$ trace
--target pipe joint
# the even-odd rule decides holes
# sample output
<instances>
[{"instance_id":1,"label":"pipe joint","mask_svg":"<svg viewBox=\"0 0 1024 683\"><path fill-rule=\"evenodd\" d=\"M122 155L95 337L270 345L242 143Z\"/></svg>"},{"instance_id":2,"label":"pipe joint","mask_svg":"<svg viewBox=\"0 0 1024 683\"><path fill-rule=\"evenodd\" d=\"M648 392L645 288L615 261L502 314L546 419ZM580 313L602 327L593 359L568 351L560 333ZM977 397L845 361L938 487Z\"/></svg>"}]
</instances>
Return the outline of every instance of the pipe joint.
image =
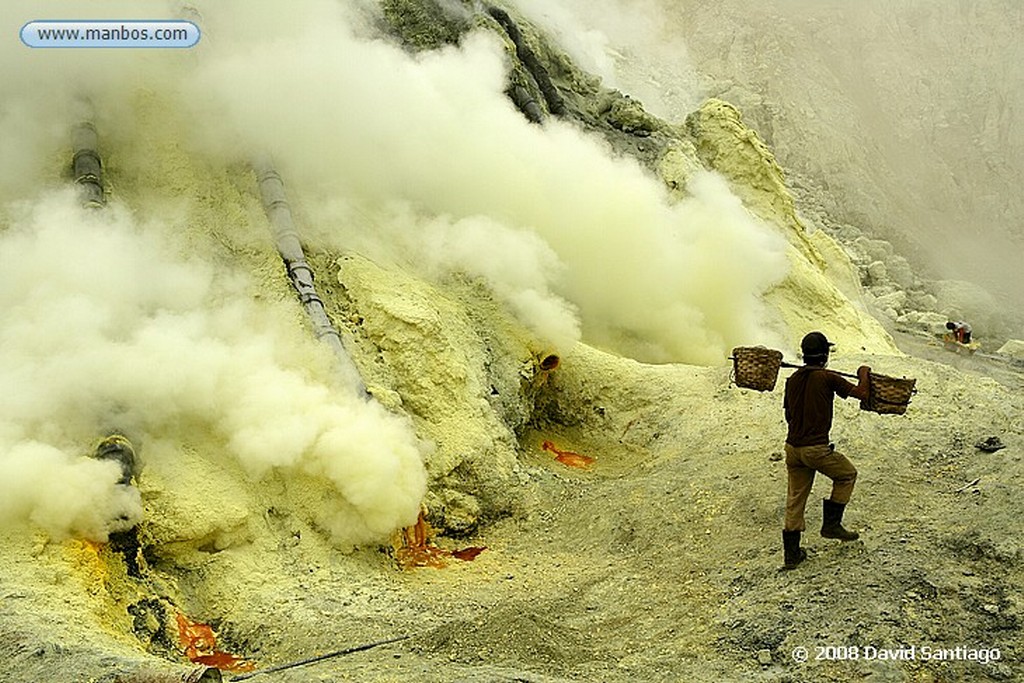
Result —
<instances>
[{"instance_id":1,"label":"pipe joint","mask_svg":"<svg viewBox=\"0 0 1024 683\"><path fill-rule=\"evenodd\" d=\"M546 354L541 357L537 366L544 372L551 372L558 368L560 364L560 357L556 354Z\"/></svg>"}]
</instances>

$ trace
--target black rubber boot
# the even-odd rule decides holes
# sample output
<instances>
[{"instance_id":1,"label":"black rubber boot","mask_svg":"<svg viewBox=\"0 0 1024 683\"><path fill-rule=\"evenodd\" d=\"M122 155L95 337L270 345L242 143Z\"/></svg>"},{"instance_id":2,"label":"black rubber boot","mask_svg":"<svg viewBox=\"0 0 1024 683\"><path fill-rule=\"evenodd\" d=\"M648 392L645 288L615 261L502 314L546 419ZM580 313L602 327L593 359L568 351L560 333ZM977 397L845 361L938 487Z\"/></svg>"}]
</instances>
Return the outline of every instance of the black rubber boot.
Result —
<instances>
[{"instance_id":1,"label":"black rubber boot","mask_svg":"<svg viewBox=\"0 0 1024 683\"><path fill-rule=\"evenodd\" d=\"M859 533L845 529L842 525L842 520L845 508L845 504L838 503L826 498L823 502L823 524L820 532L823 537L837 539L844 541L851 541L859 538Z\"/></svg>"},{"instance_id":2,"label":"black rubber boot","mask_svg":"<svg viewBox=\"0 0 1024 683\"><path fill-rule=\"evenodd\" d=\"M784 530L782 533L783 537L784 553L784 569L789 570L795 569L807 556L806 551L800 547L801 531L788 531Z\"/></svg>"}]
</instances>

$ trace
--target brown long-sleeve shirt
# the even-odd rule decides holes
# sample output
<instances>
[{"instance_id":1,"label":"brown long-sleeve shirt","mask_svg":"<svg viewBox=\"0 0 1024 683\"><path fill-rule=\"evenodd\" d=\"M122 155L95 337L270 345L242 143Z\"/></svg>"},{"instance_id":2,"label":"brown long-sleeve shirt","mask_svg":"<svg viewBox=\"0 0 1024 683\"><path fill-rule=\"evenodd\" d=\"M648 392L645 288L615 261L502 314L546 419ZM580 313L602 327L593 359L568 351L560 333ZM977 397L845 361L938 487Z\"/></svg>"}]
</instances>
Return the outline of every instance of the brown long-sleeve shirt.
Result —
<instances>
[{"instance_id":1,"label":"brown long-sleeve shirt","mask_svg":"<svg viewBox=\"0 0 1024 683\"><path fill-rule=\"evenodd\" d=\"M786 380L784 406L785 415L788 425L787 444L797 447L828 444L833 417L834 395L846 399L857 387L836 374L820 367L802 367Z\"/></svg>"}]
</instances>

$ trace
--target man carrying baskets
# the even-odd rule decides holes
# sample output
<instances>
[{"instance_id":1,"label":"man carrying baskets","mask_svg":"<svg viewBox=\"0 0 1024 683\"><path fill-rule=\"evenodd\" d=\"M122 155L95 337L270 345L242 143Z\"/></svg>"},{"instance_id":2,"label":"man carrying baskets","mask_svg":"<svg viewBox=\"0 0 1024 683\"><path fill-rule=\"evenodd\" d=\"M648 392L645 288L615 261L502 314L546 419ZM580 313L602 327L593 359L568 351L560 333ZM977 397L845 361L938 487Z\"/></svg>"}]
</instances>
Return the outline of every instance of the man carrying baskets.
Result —
<instances>
[{"instance_id":1,"label":"man carrying baskets","mask_svg":"<svg viewBox=\"0 0 1024 683\"><path fill-rule=\"evenodd\" d=\"M821 332L811 332L802 339L801 348L805 364L786 380L784 408L788 431L785 447L788 478L788 488L783 536L785 569L793 569L806 558L806 551L800 547L801 532L805 529L804 510L817 471L833 480L831 496L823 501L822 537L845 540L856 540L860 535L841 526L844 510L851 497L858 471L847 457L835 450L829 439L833 416L834 395L845 399L852 396L863 401L868 399L870 368L862 365L858 370L858 384L854 385L836 373L825 369L832 345Z\"/></svg>"}]
</instances>

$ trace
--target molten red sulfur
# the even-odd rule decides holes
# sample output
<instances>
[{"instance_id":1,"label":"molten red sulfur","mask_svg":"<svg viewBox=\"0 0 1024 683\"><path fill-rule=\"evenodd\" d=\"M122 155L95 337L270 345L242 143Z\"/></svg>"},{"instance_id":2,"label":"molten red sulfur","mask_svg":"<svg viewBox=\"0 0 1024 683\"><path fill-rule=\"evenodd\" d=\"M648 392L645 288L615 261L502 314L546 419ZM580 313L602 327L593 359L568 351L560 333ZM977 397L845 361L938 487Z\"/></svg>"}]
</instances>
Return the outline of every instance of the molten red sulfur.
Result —
<instances>
[{"instance_id":1,"label":"molten red sulfur","mask_svg":"<svg viewBox=\"0 0 1024 683\"><path fill-rule=\"evenodd\" d=\"M403 530L403 546L396 551L397 560L403 569L428 566L441 569L447 565L446 557L450 556L463 561L473 561L486 547L471 547L450 551L444 550L434 545L428 538L430 527L426 522L421 511L416 524Z\"/></svg>"},{"instance_id":2,"label":"molten red sulfur","mask_svg":"<svg viewBox=\"0 0 1024 683\"><path fill-rule=\"evenodd\" d=\"M483 547L468 547L461 549L451 551L451 555L457 559L464 561L472 561L482 552L487 548Z\"/></svg>"},{"instance_id":3,"label":"molten red sulfur","mask_svg":"<svg viewBox=\"0 0 1024 683\"><path fill-rule=\"evenodd\" d=\"M191 621L180 613L176 616L179 632L179 638L186 655L190 661L223 670L240 672L251 671L255 668L253 664L234 655L216 650L216 637L211 627L205 624Z\"/></svg>"},{"instance_id":4,"label":"molten red sulfur","mask_svg":"<svg viewBox=\"0 0 1024 683\"><path fill-rule=\"evenodd\" d=\"M568 466L583 469L587 469L595 462L595 458L570 451L563 451L559 449L550 441L545 440L542 444L542 449L555 453L555 459L560 462Z\"/></svg>"}]
</instances>

